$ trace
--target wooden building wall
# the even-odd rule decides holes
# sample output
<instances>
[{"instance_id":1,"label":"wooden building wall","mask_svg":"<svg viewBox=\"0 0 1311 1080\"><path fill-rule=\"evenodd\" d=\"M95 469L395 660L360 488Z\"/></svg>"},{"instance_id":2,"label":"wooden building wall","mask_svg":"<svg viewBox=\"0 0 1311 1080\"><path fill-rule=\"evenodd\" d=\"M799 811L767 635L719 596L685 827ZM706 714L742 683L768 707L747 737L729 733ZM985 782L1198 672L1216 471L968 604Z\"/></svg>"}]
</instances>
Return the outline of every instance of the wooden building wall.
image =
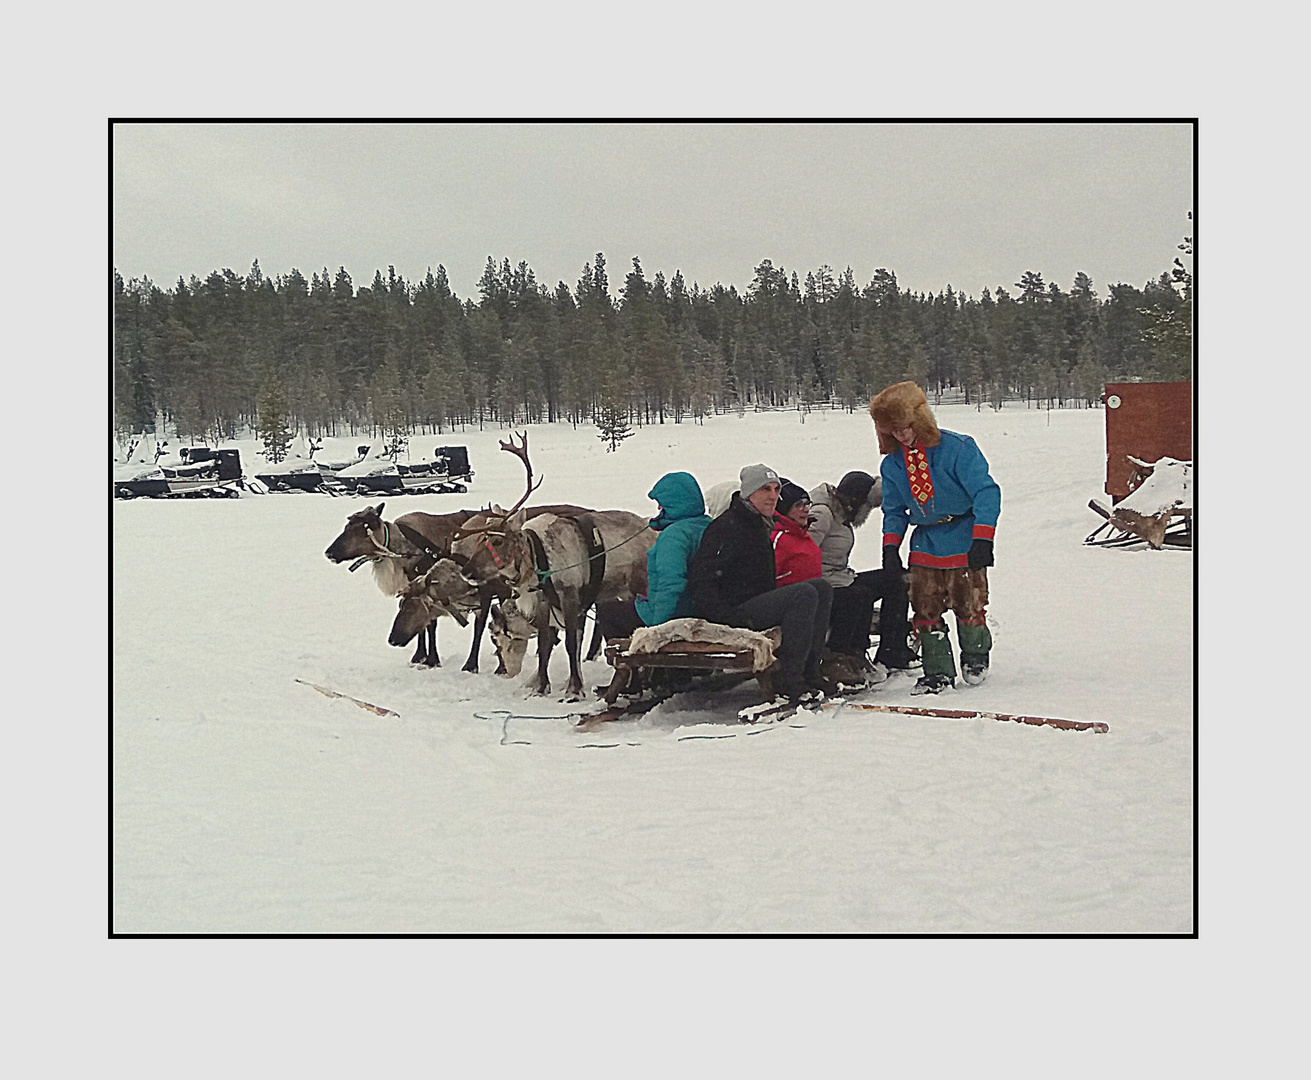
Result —
<instances>
[{"instance_id":1,"label":"wooden building wall","mask_svg":"<svg viewBox=\"0 0 1311 1080\"><path fill-rule=\"evenodd\" d=\"M1153 462L1164 456L1182 460L1193 460L1192 411L1192 382L1185 381L1160 383L1106 383L1104 395L1107 457L1105 489L1114 503L1129 494L1136 467L1127 459L1130 455L1146 462Z\"/></svg>"}]
</instances>

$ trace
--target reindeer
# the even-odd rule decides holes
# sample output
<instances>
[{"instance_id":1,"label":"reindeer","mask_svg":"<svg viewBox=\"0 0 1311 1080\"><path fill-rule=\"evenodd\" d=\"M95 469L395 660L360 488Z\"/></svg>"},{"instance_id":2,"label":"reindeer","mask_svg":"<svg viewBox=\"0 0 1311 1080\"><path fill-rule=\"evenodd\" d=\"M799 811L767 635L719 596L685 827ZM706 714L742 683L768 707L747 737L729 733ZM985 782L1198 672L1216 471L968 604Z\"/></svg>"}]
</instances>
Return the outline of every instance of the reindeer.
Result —
<instances>
[{"instance_id":1,"label":"reindeer","mask_svg":"<svg viewBox=\"0 0 1311 1080\"><path fill-rule=\"evenodd\" d=\"M402 515L392 522L382 517L385 502L348 516L344 531L325 550L325 556L337 564L354 558L352 572L366 561L371 563L375 582L383 594L404 598L412 584L432 567L433 561L449 557L452 541L460 526L476 515L476 511L464 510L442 515L414 512ZM478 672L481 643L492 600L510 596L509 588L493 581L481 591L470 652L462 671ZM441 667L437 647L437 620L440 610L419 634L416 650L410 662L431 667ZM585 513L585 508L562 504L528 509L529 516L547 512L562 514ZM431 579L422 591L432 591L435 579ZM449 581L447 577L439 576L436 581Z\"/></svg>"},{"instance_id":2,"label":"reindeer","mask_svg":"<svg viewBox=\"0 0 1311 1080\"><path fill-rule=\"evenodd\" d=\"M521 458L527 472L527 491L509 512L496 507L464 522L452 546L452 557L464 559L462 573L470 583L480 587L499 579L511 587L517 605L535 605L533 620L538 639L538 672L528 685L539 694L549 694L548 662L555 636L551 623L555 616L563 626L571 670L565 698L578 701L582 694L582 679L579 671L582 617L597 600L626 599L645 591L646 584L646 554L656 537L644 518L625 511L599 511L570 516L545 513L530 517L519 508L536 487L528 454L527 434L523 432L520 445L501 441L500 448Z\"/></svg>"},{"instance_id":3,"label":"reindeer","mask_svg":"<svg viewBox=\"0 0 1311 1080\"><path fill-rule=\"evenodd\" d=\"M453 618L462 626L467 626L467 614L482 609L483 598L479 589L471 585L462 577L458 563L449 558L439 559L426 555L415 567L416 575L400 594L400 605L388 639L390 645L401 647L408 644L410 640L435 626L438 618L444 615Z\"/></svg>"},{"instance_id":4,"label":"reindeer","mask_svg":"<svg viewBox=\"0 0 1311 1080\"><path fill-rule=\"evenodd\" d=\"M366 561L371 563L375 582L383 593L390 596L400 596L439 559L449 556L451 543L459 527L476 515L474 511L464 510L442 515L414 512L401 515L392 523L382 517L384 502L349 515L343 532L325 549L325 556L335 564L353 559L352 572ZM419 641L411 663L435 667L440 666L437 644L437 624L435 616L419 633ZM491 602L498 590L489 588L480 599L471 650L462 670L478 671L478 656Z\"/></svg>"},{"instance_id":5,"label":"reindeer","mask_svg":"<svg viewBox=\"0 0 1311 1080\"><path fill-rule=\"evenodd\" d=\"M537 636L537 592L528 592L517 598L513 596L494 605L490 613L490 634L496 649L498 660L497 673L511 678L520 675L526 654L528 641ZM544 647L549 653L558 639L559 619L552 614L549 623L546 644L539 637L538 656ZM586 659L590 661L598 656L604 643L599 623L594 623L593 632Z\"/></svg>"}]
</instances>

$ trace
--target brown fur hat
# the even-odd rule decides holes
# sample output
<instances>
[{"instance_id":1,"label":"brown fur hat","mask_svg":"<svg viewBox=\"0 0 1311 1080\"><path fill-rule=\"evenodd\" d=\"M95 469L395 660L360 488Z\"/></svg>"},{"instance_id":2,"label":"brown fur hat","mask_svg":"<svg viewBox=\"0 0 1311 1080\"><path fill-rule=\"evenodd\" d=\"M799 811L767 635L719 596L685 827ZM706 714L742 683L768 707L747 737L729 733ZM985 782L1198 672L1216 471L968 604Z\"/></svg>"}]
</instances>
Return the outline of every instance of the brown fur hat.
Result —
<instances>
[{"instance_id":1,"label":"brown fur hat","mask_svg":"<svg viewBox=\"0 0 1311 1080\"><path fill-rule=\"evenodd\" d=\"M923 390L912 381L903 381L887 387L870 400L869 410L877 432L880 453L887 454L898 450L900 445L892 433L907 427L913 428L919 440L929 447L936 446L940 441L940 432Z\"/></svg>"}]
</instances>

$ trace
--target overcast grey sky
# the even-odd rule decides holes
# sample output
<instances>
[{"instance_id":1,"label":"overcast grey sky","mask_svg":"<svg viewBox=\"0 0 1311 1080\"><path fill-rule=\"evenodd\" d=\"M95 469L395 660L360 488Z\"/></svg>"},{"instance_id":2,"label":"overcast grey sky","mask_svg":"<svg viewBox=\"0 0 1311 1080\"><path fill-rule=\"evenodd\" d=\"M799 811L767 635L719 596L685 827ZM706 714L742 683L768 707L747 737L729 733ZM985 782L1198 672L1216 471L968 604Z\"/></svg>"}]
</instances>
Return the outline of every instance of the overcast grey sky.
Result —
<instances>
[{"instance_id":1,"label":"overcast grey sky","mask_svg":"<svg viewBox=\"0 0 1311 1080\"><path fill-rule=\"evenodd\" d=\"M244 274L257 257L266 275L346 267L358 288L390 264L411 281L442 264L460 298L472 297L488 256L527 262L541 283L575 285L584 263L603 251L615 294L637 255L648 278L681 270L688 285L733 284L745 290L763 258L803 276L826 263L839 272L849 265L862 286L879 266L894 270L903 289L936 292L950 285L977 297L984 287L1011 286L1029 269L1068 290L1076 271L1087 272L1101 296L1111 282L1141 285L1169 269L1193 208L1192 128L1185 124L691 124L115 125L113 132L113 261L125 278L148 276L159 286L226 267Z\"/></svg>"}]
</instances>

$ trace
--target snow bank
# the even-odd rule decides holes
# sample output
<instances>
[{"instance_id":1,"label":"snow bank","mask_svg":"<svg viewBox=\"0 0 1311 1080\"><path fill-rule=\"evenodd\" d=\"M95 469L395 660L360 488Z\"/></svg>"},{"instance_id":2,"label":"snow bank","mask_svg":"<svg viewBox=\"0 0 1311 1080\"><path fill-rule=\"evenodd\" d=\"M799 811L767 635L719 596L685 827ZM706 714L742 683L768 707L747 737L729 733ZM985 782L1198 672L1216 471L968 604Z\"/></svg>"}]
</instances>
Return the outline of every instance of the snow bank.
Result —
<instances>
[{"instance_id":1,"label":"snow bank","mask_svg":"<svg viewBox=\"0 0 1311 1080\"><path fill-rule=\"evenodd\" d=\"M1192 462L1164 457L1154 463L1147 463L1131 458L1136 464L1153 467L1153 472L1135 490L1117 504L1116 509L1128 509L1147 517L1153 517L1167 510L1192 508Z\"/></svg>"}]
</instances>

